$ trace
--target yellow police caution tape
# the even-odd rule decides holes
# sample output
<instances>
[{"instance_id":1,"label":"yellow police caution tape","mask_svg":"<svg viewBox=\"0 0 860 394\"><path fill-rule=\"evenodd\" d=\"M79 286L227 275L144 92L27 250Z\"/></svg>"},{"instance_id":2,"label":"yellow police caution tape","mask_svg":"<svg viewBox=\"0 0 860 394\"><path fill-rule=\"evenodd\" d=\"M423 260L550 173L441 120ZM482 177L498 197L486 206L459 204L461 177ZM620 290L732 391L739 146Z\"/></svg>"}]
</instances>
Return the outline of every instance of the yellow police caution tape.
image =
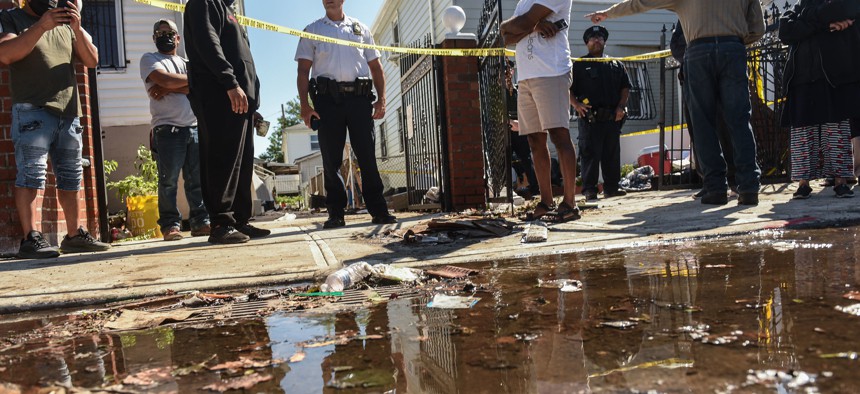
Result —
<instances>
[{"instance_id":1,"label":"yellow police caution tape","mask_svg":"<svg viewBox=\"0 0 860 394\"><path fill-rule=\"evenodd\" d=\"M244 26L280 33L317 41L363 49L373 49L385 52L391 52L395 53L440 56L474 57L497 56L514 56L515 52L505 48L446 49L428 48L413 48L377 45L357 42L318 35L262 21L244 16L236 15L237 21ZM657 59L669 56L669 50L661 51L628 57L616 58L570 58L575 61L636 61ZM181 13L185 11L185 5L161 0L134 0L135 2Z\"/></svg>"}]
</instances>

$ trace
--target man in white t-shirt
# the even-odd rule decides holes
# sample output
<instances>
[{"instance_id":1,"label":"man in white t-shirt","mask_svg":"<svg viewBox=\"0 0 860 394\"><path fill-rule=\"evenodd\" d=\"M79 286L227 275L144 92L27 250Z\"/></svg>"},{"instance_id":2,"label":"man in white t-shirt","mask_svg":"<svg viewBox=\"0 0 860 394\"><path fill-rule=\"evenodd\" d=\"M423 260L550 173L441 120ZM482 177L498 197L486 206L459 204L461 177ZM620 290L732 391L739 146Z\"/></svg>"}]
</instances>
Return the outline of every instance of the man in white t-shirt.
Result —
<instances>
[{"instance_id":1,"label":"man in white t-shirt","mask_svg":"<svg viewBox=\"0 0 860 394\"><path fill-rule=\"evenodd\" d=\"M536 220L546 216L545 220L560 222L575 220L580 217L575 201L576 169L576 155L569 133L569 104L568 89L571 84L571 63L567 24L570 18L572 0L520 0L512 18L502 22L501 31L506 45L516 44L516 56L519 88L518 97L518 110L520 134L527 136L531 147L535 170L540 188L540 202L528 216L527 220ZM548 135L557 149L564 181L564 198L557 208L553 209L553 197L551 185L551 165L547 139Z\"/></svg>"},{"instance_id":2,"label":"man in white t-shirt","mask_svg":"<svg viewBox=\"0 0 860 394\"><path fill-rule=\"evenodd\" d=\"M176 24L172 20L162 19L155 22L153 40L158 51L144 54L140 62L141 77L150 97L150 110L152 117L151 145L156 157L159 174L158 193L159 223L165 241L181 240L181 215L177 206L178 179L181 170L184 176L186 197L190 207L191 236L208 236L210 232L210 221L203 200L200 176L200 162L197 121L187 97L188 92L187 61L176 54L180 38Z\"/></svg>"}]
</instances>

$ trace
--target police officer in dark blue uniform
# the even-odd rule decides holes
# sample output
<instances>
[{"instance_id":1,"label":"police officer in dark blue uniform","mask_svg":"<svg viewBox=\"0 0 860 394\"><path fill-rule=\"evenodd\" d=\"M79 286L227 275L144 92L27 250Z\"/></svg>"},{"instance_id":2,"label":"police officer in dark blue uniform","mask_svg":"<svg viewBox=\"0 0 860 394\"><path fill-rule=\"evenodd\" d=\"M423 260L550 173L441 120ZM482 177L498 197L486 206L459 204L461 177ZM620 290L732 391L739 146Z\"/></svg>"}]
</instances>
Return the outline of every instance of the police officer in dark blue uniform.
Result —
<instances>
[{"instance_id":1,"label":"police officer in dark blue uniform","mask_svg":"<svg viewBox=\"0 0 860 394\"><path fill-rule=\"evenodd\" d=\"M319 129L319 141L324 167L324 180L329 218L324 224L324 228L344 227L344 211L347 204L347 195L339 173L343 160L343 152L348 129L352 148L355 153L362 176L362 191L368 212L372 215L374 224L385 224L396 223L396 218L389 214L387 205L383 195L383 185L378 171L375 151L374 120L383 118L385 114L385 82L378 51L315 41L302 38L298 46L295 58L298 63L298 76L297 80L302 118L307 126ZM305 32L361 43L374 44L369 28L357 20L346 16L343 10L344 0L323 0L326 16L307 26ZM309 93L315 108L310 107L308 99ZM372 88L376 89L377 99L373 93Z\"/></svg>"},{"instance_id":2,"label":"police officer in dark blue uniform","mask_svg":"<svg viewBox=\"0 0 860 394\"><path fill-rule=\"evenodd\" d=\"M619 189L620 173L620 135L623 122L627 114L627 104L631 85L625 67L618 61L574 61L570 100L578 115L579 135L578 139L582 173L583 193L587 200L597 200L599 169L603 170L605 197L624 196L626 192ZM590 53L582 58L603 58L605 45L609 35L608 30L601 26L588 27L583 35L583 39Z\"/></svg>"}]
</instances>

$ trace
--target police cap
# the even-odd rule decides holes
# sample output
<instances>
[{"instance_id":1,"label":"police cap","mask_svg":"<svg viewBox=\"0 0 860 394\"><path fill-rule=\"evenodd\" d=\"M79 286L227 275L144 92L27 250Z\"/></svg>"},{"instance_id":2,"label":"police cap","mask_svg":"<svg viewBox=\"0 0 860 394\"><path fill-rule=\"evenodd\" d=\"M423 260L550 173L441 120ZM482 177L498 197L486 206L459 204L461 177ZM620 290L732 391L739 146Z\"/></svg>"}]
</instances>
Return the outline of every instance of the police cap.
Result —
<instances>
[{"instance_id":1,"label":"police cap","mask_svg":"<svg viewBox=\"0 0 860 394\"><path fill-rule=\"evenodd\" d=\"M602 36L607 41L609 37L609 33L607 29L599 25L598 25L587 28L583 34L583 40L586 44L592 36Z\"/></svg>"}]
</instances>

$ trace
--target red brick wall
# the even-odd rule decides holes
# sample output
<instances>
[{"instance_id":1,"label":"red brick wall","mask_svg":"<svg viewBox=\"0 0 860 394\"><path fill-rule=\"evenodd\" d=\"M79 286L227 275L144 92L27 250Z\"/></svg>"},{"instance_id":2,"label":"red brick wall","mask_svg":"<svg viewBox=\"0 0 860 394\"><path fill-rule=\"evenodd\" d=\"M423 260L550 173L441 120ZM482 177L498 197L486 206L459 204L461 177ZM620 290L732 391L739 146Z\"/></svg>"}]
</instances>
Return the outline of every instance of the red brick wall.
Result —
<instances>
[{"instance_id":1,"label":"red brick wall","mask_svg":"<svg viewBox=\"0 0 860 394\"><path fill-rule=\"evenodd\" d=\"M448 157L451 170L451 178L450 193L454 210L483 207L485 202L484 169L477 60L473 57L443 57L444 93L445 105L448 109L446 122L448 137L449 153ZM447 39L442 45L444 49L463 48L474 48L477 43L473 40Z\"/></svg>"},{"instance_id":2,"label":"red brick wall","mask_svg":"<svg viewBox=\"0 0 860 394\"><path fill-rule=\"evenodd\" d=\"M11 101L9 88L10 76L7 67L0 66L0 167L0 228L0 253L16 252L22 238L21 227L14 201L14 184L17 171L16 170L13 144L11 138ZM98 217L97 190L94 165L102 163L94 163L93 136L91 109L88 104L90 95L86 68L78 64L77 77L79 90L84 112L81 122L84 129L83 138L83 157L89 160L91 165L84 168L84 179L79 197L81 201L79 219L81 224L98 237ZM55 186L55 180L49 168L49 172L46 190L37 196L37 207L36 224L54 244L66 234L66 225L65 216L59 207ZM0 10L8 5L0 1Z\"/></svg>"}]
</instances>

